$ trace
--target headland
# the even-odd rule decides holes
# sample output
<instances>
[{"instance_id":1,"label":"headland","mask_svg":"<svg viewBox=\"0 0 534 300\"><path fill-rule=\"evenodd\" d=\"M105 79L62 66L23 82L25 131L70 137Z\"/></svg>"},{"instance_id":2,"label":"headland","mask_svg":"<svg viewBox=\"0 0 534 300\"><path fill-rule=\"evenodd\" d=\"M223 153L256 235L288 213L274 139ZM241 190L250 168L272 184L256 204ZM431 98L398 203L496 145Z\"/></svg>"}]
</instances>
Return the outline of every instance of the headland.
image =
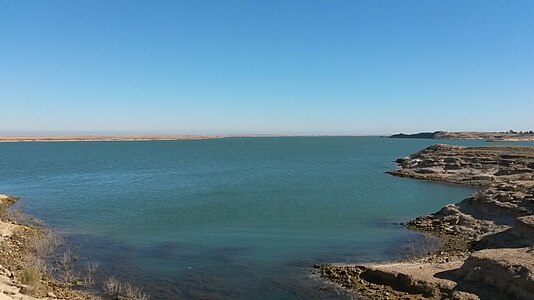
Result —
<instances>
[{"instance_id":1,"label":"headland","mask_svg":"<svg viewBox=\"0 0 534 300\"><path fill-rule=\"evenodd\" d=\"M404 134L402 133L389 136L389 138L410 138L431 139L454 140L485 140L489 142L509 142L530 141L534 141L534 131L518 132L511 130L506 132L449 132L443 131L427 132L423 132L412 134Z\"/></svg>"},{"instance_id":2,"label":"headland","mask_svg":"<svg viewBox=\"0 0 534 300\"><path fill-rule=\"evenodd\" d=\"M534 299L534 147L505 146L495 147L468 147L445 145L434 145L407 157L398 159L399 169L388 173L396 176L477 186L481 189L459 203L447 205L434 214L419 217L406 223L407 228L423 233L423 238L409 250L417 256L397 261L367 264L336 264L316 266L322 276L355 293L371 299Z\"/></svg>"}]
</instances>

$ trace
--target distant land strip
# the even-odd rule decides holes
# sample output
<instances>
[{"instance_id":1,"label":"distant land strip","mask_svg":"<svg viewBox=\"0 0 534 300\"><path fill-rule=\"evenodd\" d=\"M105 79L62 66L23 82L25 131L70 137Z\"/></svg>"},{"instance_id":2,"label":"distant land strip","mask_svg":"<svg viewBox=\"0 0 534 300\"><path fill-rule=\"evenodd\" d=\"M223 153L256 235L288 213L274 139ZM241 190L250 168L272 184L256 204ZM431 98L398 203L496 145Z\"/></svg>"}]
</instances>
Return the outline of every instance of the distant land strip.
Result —
<instances>
[{"instance_id":1,"label":"distant land strip","mask_svg":"<svg viewBox=\"0 0 534 300\"><path fill-rule=\"evenodd\" d=\"M511 130L507 132L448 132L444 131L424 132L413 134L405 134L401 133L390 136L389 138L410 138L431 139L454 140L485 140L489 142L503 142L526 141L534 141L534 131L516 132Z\"/></svg>"},{"instance_id":2,"label":"distant land strip","mask_svg":"<svg viewBox=\"0 0 534 300\"><path fill-rule=\"evenodd\" d=\"M0 136L0 142L59 142L78 141L82 142L95 141L146 141L169 140L195 140L208 139L221 138L225 136L211 135L165 135L143 136L118 136L96 135L82 135L78 136Z\"/></svg>"},{"instance_id":3,"label":"distant land strip","mask_svg":"<svg viewBox=\"0 0 534 300\"><path fill-rule=\"evenodd\" d=\"M230 135L45 135L37 135L33 136L27 135L0 135L0 143L5 142L81 142L104 141L161 141L184 140L200 140L211 139L245 137L290 137L294 135L272 134L234 134ZM313 135L317 137L322 135Z\"/></svg>"}]
</instances>

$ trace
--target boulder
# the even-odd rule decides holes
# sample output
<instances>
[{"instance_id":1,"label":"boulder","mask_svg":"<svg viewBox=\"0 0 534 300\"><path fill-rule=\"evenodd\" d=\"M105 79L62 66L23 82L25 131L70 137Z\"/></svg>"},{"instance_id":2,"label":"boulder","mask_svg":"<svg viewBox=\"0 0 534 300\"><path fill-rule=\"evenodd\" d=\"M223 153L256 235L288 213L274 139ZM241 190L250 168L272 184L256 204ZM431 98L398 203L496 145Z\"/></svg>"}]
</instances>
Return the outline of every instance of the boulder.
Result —
<instances>
[{"instance_id":1,"label":"boulder","mask_svg":"<svg viewBox=\"0 0 534 300\"><path fill-rule=\"evenodd\" d=\"M458 277L468 281L472 281L491 286L504 293L521 300L529 300L534 299L534 250L531 248L525 248L509 249L505 248L503 249L488 249L475 252L464 263L457 272Z\"/></svg>"}]
</instances>

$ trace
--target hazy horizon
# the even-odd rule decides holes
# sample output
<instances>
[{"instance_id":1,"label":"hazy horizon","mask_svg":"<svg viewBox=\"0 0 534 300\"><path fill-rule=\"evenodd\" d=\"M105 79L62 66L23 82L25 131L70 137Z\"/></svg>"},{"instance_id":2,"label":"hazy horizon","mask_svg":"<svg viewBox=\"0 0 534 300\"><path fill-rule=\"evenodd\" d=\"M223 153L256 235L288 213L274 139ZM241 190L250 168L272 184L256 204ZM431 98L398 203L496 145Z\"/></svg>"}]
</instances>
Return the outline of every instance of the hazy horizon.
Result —
<instances>
[{"instance_id":1,"label":"hazy horizon","mask_svg":"<svg viewBox=\"0 0 534 300\"><path fill-rule=\"evenodd\" d=\"M292 132L282 133L274 133L264 132L256 133L252 132L236 133L219 133L215 132L207 133L156 132L127 132L129 131L118 132L108 131L104 132L82 131L70 131L48 132L41 132L37 131L31 132L0 132L0 136L33 136L37 137L42 136L64 136L68 137L83 136L159 136L223 136L227 137L252 136L301 136L305 137L322 136L337 136L341 137L346 136L387 136L400 133L407 134L412 134L424 132L429 132L442 131L440 130L420 130L422 131L408 132L394 132L359 134L327 132L323 133ZM498 131L481 131L484 132L505 132L509 130L500 130ZM521 131L525 132L530 130L513 130L517 132ZM474 131L467 131L463 130L462 132L476 132Z\"/></svg>"},{"instance_id":2,"label":"hazy horizon","mask_svg":"<svg viewBox=\"0 0 534 300\"><path fill-rule=\"evenodd\" d=\"M293 1L289 2L241 1L61 1L48 1L0 1L0 102L3 114L0 123L0 135L102 134L127 135L201 135L277 134L288 135L382 135L428 131L533 131L534 91L534 1L471 1L467 2L391 1Z\"/></svg>"}]
</instances>

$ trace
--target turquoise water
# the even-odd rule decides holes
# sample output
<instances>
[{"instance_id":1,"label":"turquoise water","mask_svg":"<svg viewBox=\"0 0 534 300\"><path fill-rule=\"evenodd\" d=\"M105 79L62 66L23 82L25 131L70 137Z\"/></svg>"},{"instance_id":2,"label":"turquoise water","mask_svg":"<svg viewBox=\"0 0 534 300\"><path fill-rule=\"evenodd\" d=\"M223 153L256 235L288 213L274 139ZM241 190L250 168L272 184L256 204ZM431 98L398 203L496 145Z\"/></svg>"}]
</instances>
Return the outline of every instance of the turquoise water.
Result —
<instances>
[{"instance_id":1,"label":"turquoise water","mask_svg":"<svg viewBox=\"0 0 534 300\"><path fill-rule=\"evenodd\" d=\"M376 137L293 137L289 138L232 138L191 141L111 142L16 143L0 143L0 193L22 196L19 203L25 210L67 235L73 244L79 243L82 261L101 261L100 278L113 274L142 284L152 295L152 299L249 298L319 298L336 297L328 291L319 290L317 283L309 277L311 266L317 262L344 262L367 261L393 258L400 244L416 235L393 223L403 222L418 215L435 211L445 204L459 201L474 190L465 187L392 177L383 172L396 168L394 160L437 142L430 140L404 139L388 139ZM482 145L482 141L446 141L453 144Z\"/></svg>"}]
</instances>

